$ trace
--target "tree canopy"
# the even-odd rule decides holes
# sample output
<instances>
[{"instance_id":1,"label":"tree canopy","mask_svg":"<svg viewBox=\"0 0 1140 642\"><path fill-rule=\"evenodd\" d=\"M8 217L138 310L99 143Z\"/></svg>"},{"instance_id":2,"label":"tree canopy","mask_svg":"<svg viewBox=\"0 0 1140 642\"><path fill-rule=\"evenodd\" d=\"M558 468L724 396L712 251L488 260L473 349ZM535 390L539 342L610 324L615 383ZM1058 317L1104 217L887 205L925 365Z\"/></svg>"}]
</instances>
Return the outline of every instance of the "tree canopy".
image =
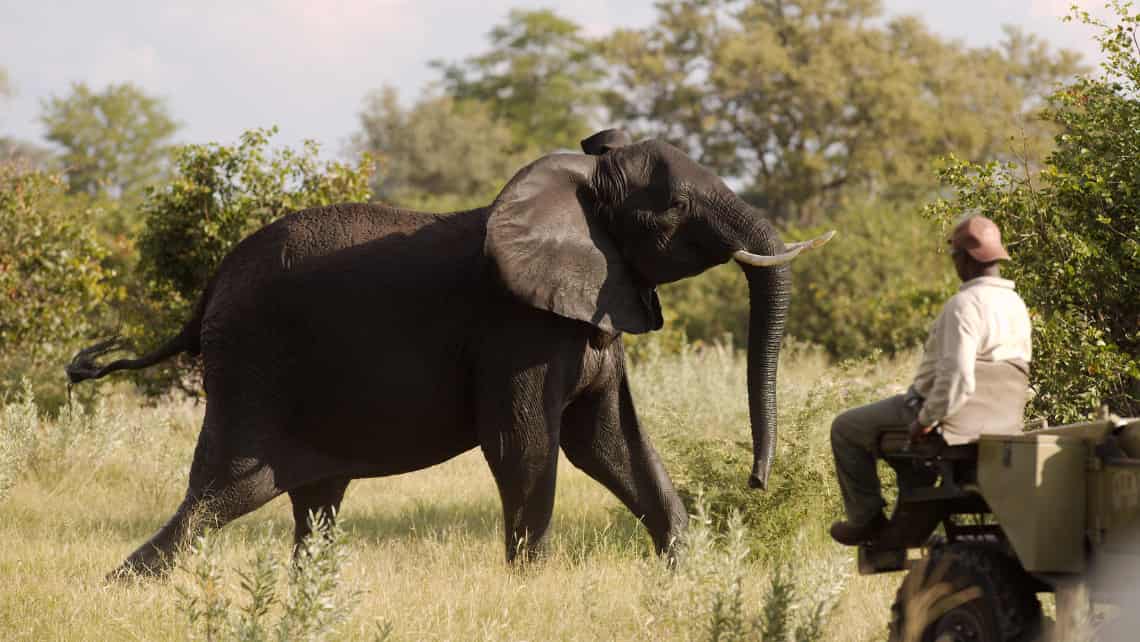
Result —
<instances>
[{"instance_id":1,"label":"tree canopy","mask_svg":"<svg viewBox=\"0 0 1140 642\"><path fill-rule=\"evenodd\" d=\"M1082 11L1074 16L1100 29L1099 41L1105 57L1102 74L1082 77L1051 95L1042 118L1060 128L1053 149L1038 172L1023 161L981 164L953 158L938 174L955 192L954 198L937 201L927 209L936 218L947 223L964 213L982 212L999 222L1013 258L1007 269L1034 314L1034 346L1033 383L1038 393L1033 403L1039 413L1059 421L1084 417L1103 401L1119 413L1140 414L1140 135L1140 57L1135 38L1140 16L1129 13L1126 5L1116 2L1119 21L1112 25L1101 23Z\"/></svg>"},{"instance_id":2,"label":"tree canopy","mask_svg":"<svg viewBox=\"0 0 1140 642\"><path fill-rule=\"evenodd\" d=\"M375 198L402 206L433 211L459 210L487 204L517 169L534 158L535 152L529 148L515 152L511 129L507 124L494 118L490 107L480 102L460 101L448 96L426 97L410 108L401 107L395 90L387 88L370 94L360 115L361 129L355 140L356 147L378 158L379 168L373 180Z\"/></svg>"},{"instance_id":3,"label":"tree canopy","mask_svg":"<svg viewBox=\"0 0 1140 642\"><path fill-rule=\"evenodd\" d=\"M66 184L60 176L40 171L31 171L13 162L0 162L0 348L0 399L19 388L21 378L47 380L51 397L58 398L63 392L58 368L78 340L84 338L102 319L102 304L112 293L111 272L102 264L107 252L98 242L90 221L93 216L76 216L76 210L86 206L67 193Z\"/></svg>"},{"instance_id":4,"label":"tree canopy","mask_svg":"<svg viewBox=\"0 0 1140 642\"><path fill-rule=\"evenodd\" d=\"M515 152L533 148L544 154L560 149L578 150L578 142L597 119L596 109L600 104L599 81L604 77L604 68L593 41L583 36L579 25L548 10L515 10L510 12L506 22L493 28L488 36L490 50L460 62L437 61L432 64L442 72L440 82L445 93L460 102L475 102L487 105L492 116L510 128Z\"/></svg>"},{"instance_id":5,"label":"tree canopy","mask_svg":"<svg viewBox=\"0 0 1140 642\"><path fill-rule=\"evenodd\" d=\"M892 196L911 196L931 186L930 159L951 152L976 161L1009 156L1011 133L1039 155L1049 134L1032 121L1032 109L1054 85L1080 69L1075 53L1052 51L1036 38L1011 29L1001 47L976 49L934 35L915 17L886 18L878 0L668 0L659 4L659 20L643 30L619 30L605 41L615 86L607 100L616 118L646 133L669 139L723 175L737 179L755 202L782 220L810 222L852 190Z\"/></svg>"},{"instance_id":6,"label":"tree canopy","mask_svg":"<svg viewBox=\"0 0 1140 642\"><path fill-rule=\"evenodd\" d=\"M136 203L146 186L156 183L169 153L170 140L179 125L169 116L163 100L148 95L132 84L113 84L100 91L95 91L83 83L75 83L66 97L53 97L45 102L41 119L47 131L46 138L62 148L61 160L71 191L95 196L108 196Z\"/></svg>"}]
</instances>

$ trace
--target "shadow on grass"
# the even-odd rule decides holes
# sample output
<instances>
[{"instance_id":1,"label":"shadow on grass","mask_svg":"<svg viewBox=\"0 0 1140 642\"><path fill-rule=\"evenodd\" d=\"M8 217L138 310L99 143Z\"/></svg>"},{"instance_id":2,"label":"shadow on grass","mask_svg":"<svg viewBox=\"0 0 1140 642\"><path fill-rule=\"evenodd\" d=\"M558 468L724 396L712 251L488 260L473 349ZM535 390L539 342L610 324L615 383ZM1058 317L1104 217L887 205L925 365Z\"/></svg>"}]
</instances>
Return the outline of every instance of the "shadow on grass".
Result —
<instances>
[{"instance_id":1,"label":"shadow on grass","mask_svg":"<svg viewBox=\"0 0 1140 642\"><path fill-rule=\"evenodd\" d=\"M504 541L502 512L498 500L458 501L416 501L400 510L388 512L372 506L354 510L348 497L339 523L352 539L366 546L390 542L408 542L427 541L444 544L470 541L485 542L499 549ZM585 513L558 514L557 508L548 534L550 552L578 563L599 555L610 554L640 556L652 554L651 542L645 527L622 506ZM138 513L112 517L102 516L80 521L69 531L105 535L111 540L137 546L142 544L164 524L169 516L162 513ZM273 539L281 538L282 544L291 543L294 525L292 518L277 507L263 507L227 525L222 532L238 541L253 542L268 535Z\"/></svg>"}]
</instances>

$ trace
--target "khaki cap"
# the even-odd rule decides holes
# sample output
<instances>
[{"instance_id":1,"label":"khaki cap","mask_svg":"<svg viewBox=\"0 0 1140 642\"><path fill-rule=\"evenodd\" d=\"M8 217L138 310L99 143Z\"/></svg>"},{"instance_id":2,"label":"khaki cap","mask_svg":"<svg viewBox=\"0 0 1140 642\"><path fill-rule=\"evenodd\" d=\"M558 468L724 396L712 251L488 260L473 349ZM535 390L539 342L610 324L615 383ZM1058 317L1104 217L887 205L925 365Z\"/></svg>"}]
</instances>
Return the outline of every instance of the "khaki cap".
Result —
<instances>
[{"instance_id":1,"label":"khaki cap","mask_svg":"<svg viewBox=\"0 0 1140 642\"><path fill-rule=\"evenodd\" d=\"M965 251L974 259L982 263L989 263L1000 260L1009 260L1010 256L1002 244L1000 231L997 225L989 218L982 216L973 216L964 220L955 227L948 241L953 248Z\"/></svg>"}]
</instances>

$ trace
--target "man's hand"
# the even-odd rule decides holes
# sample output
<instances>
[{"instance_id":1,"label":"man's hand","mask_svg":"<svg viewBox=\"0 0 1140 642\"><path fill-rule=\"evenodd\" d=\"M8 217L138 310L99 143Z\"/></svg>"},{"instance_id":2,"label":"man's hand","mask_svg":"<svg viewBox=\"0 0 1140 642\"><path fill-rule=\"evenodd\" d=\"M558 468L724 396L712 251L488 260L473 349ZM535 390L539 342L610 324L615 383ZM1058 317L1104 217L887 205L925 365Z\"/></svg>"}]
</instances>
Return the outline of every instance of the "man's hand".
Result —
<instances>
[{"instance_id":1,"label":"man's hand","mask_svg":"<svg viewBox=\"0 0 1140 642\"><path fill-rule=\"evenodd\" d=\"M925 426L916 419L909 425L909 439L912 444L918 442L934 428L934 425Z\"/></svg>"}]
</instances>

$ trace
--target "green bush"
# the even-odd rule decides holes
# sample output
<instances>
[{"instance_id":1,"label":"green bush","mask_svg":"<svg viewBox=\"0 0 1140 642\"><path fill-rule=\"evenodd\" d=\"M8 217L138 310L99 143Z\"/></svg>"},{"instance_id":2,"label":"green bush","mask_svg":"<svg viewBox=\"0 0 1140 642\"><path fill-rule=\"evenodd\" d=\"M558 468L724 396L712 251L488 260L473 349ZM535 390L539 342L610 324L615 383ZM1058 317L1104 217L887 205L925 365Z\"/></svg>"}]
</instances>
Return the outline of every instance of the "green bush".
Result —
<instances>
[{"instance_id":1,"label":"green bush","mask_svg":"<svg viewBox=\"0 0 1140 642\"><path fill-rule=\"evenodd\" d=\"M797 259L793 266L794 289L789 313L788 334L823 346L832 357L842 359L867 356L879 351L896 354L922 344L936 315L958 283L944 249L944 237L936 226L923 219L918 208L869 202L848 209L815 230L793 230L788 236L799 238L814 236L828 229L838 229L838 236L822 249Z\"/></svg>"},{"instance_id":2,"label":"green bush","mask_svg":"<svg viewBox=\"0 0 1140 642\"><path fill-rule=\"evenodd\" d=\"M773 565L797 563L797 550L788 543L801 535L808 547L823 548L833 546L826 527L843 513L830 445L830 424L840 412L901 392L912 378L918 355L914 351L892 358L879 356L833 364L821 348L792 340L786 343L779 359L777 452L766 492L751 490L746 482L752 459L745 354L726 345L686 346L673 355L653 347L630 368L630 381L642 425L659 449L664 465L691 514L703 499L711 529L725 534L734 511L742 515L750 549ZM893 487L889 466L882 465L880 475L890 499ZM624 508L615 508L615 519L624 513Z\"/></svg>"},{"instance_id":3,"label":"green bush","mask_svg":"<svg viewBox=\"0 0 1140 642\"><path fill-rule=\"evenodd\" d=\"M953 270L945 254L939 252L942 242L938 227L922 217L917 208L867 203L845 209L817 228L788 231L787 239L809 238L831 228L840 232L826 247L798 258L793 264L793 291L787 327L789 336L823 346L831 357L841 359L866 356L878 351L894 354L921 344L936 314L954 286ZM662 287L661 293L668 329L699 342L712 342L730 334L735 345L743 346L747 338L749 307L747 284L739 267L730 263L692 279Z\"/></svg>"},{"instance_id":4,"label":"green bush","mask_svg":"<svg viewBox=\"0 0 1140 642\"><path fill-rule=\"evenodd\" d=\"M752 539L739 512L731 511L722 530L714 528L706 500L698 498L694 505L690 527L678 538L676 563L672 568L653 559L646 564L642 579L645 609L652 615L647 628L650 639L680 639L716 642L758 641L773 642L817 642L823 639L825 625L846 584L848 560L846 554L814 555L809 563L800 558L795 565L778 565L767 579L767 587L755 601L746 596L746 586L756 583L756 578L748 574L747 560L754 555L749 543ZM798 554L807 554L800 544L791 544Z\"/></svg>"},{"instance_id":5,"label":"green bush","mask_svg":"<svg viewBox=\"0 0 1140 642\"><path fill-rule=\"evenodd\" d=\"M188 319L209 278L223 258L235 244L250 233L288 213L305 208L350 201L367 201L370 196L368 185L374 166L369 156L363 156L357 165L320 161L317 143L307 141L300 152L288 148L270 152L269 143L277 129L247 131L236 146L190 145L176 151L173 175L170 182L148 190L142 208L146 226L140 241L140 273L145 282L145 294L130 312L131 322L125 333L141 349L152 349L176 333ZM192 390L192 384L178 374L179 367L170 364L138 377L148 392L161 392L177 382Z\"/></svg>"},{"instance_id":6,"label":"green bush","mask_svg":"<svg viewBox=\"0 0 1140 642\"><path fill-rule=\"evenodd\" d=\"M780 388L781 405L776 462L768 488L764 493L748 488L744 480L753 460L746 419L741 417L742 432L738 438L671 431L663 439L662 453L679 493L691 512L702 497L707 502L709 522L718 530L727 531L732 513L740 512L753 542L752 549L778 563L793 563L785 540L799 531L823 542L828 524L843 512L829 445L829 428L834 417L843 411L882 398L901 385L898 378L910 372L908 368L882 358L845 362L821 372L810 385L797 389ZM812 361L810 348L795 347L781 356L804 364ZM882 479L890 479L884 468ZM711 363L702 367L711 372Z\"/></svg>"},{"instance_id":7,"label":"green bush","mask_svg":"<svg viewBox=\"0 0 1140 642\"><path fill-rule=\"evenodd\" d=\"M937 201L928 208L931 217L947 225L964 213L983 212L1000 225L1013 258L1005 271L1014 280L1034 315L1033 411L1056 421L1072 421L1088 415L1104 402L1119 413L1140 414L1140 193L1140 60L1133 38L1140 16L1128 14L1128 4L1113 3L1121 20L1114 26L1097 23L1082 13L1077 16L1102 29L1098 39L1105 57L1103 76L1081 78L1052 95L1042 117L1060 126L1055 148L1039 171L1032 171L1023 163L976 165L951 158L939 174L944 183L956 190L955 198Z\"/></svg>"},{"instance_id":8,"label":"green bush","mask_svg":"<svg viewBox=\"0 0 1140 642\"><path fill-rule=\"evenodd\" d=\"M343 574L346 558L344 532L319 514L309 514L312 533L300 544L297 557L284 573L266 541L253 560L236 571L243 599L238 603L230 596L217 535L212 533L196 538L179 568L186 577L188 585L176 587L179 597L179 609L186 617L195 637L206 640L237 640L252 642L335 639L337 631L350 614L360 593L344 587ZM379 639L386 637L389 627L380 627ZM285 580L284 591L279 586L282 574Z\"/></svg>"},{"instance_id":9,"label":"green bush","mask_svg":"<svg viewBox=\"0 0 1140 642\"><path fill-rule=\"evenodd\" d=\"M113 295L110 280L113 274L101 264L107 253L97 242L94 228L89 223L97 214L86 206L86 199L67 195L65 182L59 176L38 171L27 171L11 163L0 163L0 398L20 388L22 379L30 379L42 400L55 406L62 400L65 381L62 366L79 340L89 334L105 299Z\"/></svg>"}]
</instances>

